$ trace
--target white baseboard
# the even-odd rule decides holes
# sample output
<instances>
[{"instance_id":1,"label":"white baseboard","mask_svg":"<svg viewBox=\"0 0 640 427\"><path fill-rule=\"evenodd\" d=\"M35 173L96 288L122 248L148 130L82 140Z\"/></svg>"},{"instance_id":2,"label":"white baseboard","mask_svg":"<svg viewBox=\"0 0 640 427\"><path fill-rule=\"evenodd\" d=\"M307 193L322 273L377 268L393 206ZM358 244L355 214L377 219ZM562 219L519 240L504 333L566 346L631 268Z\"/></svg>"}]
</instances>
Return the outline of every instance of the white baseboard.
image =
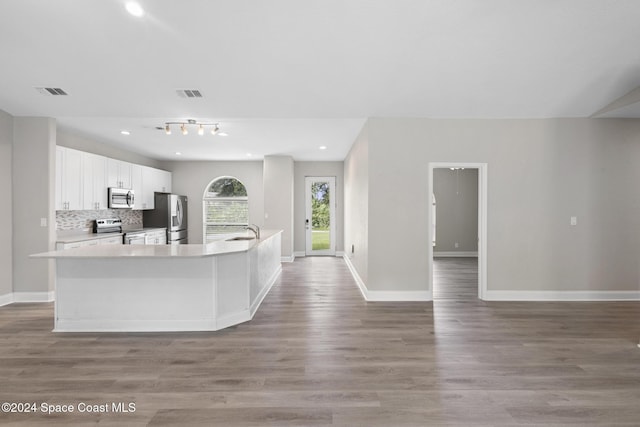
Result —
<instances>
[{"instance_id":1,"label":"white baseboard","mask_svg":"<svg viewBox=\"0 0 640 427\"><path fill-rule=\"evenodd\" d=\"M348 256L343 256L344 259L361 293L366 301L371 302L402 302L417 301L422 302L427 301L431 301L431 296L429 291L383 291L369 290L355 269Z\"/></svg>"},{"instance_id":2,"label":"white baseboard","mask_svg":"<svg viewBox=\"0 0 640 427\"><path fill-rule=\"evenodd\" d=\"M13 292L13 302L27 303L38 302L53 302L55 299L55 291L51 291L47 292Z\"/></svg>"},{"instance_id":3,"label":"white baseboard","mask_svg":"<svg viewBox=\"0 0 640 427\"><path fill-rule=\"evenodd\" d=\"M343 251L336 251L335 256L338 257L343 257L345 256L345 252Z\"/></svg>"},{"instance_id":4,"label":"white baseboard","mask_svg":"<svg viewBox=\"0 0 640 427\"><path fill-rule=\"evenodd\" d=\"M281 262L290 263L290 262L294 262L295 256L296 255L292 255L290 256L282 256L281 258Z\"/></svg>"},{"instance_id":5,"label":"white baseboard","mask_svg":"<svg viewBox=\"0 0 640 427\"><path fill-rule=\"evenodd\" d=\"M298 251L293 253L295 258L299 258L306 257L306 252L302 251Z\"/></svg>"},{"instance_id":6,"label":"white baseboard","mask_svg":"<svg viewBox=\"0 0 640 427\"><path fill-rule=\"evenodd\" d=\"M278 276L282 273L282 266L279 266L277 270L274 273L269 279L267 284L258 295L253 303L250 307L249 312L249 320L252 319L262 302L276 281Z\"/></svg>"},{"instance_id":7,"label":"white baseboard","mask_svg":"<svg viewBox=\"0 0 640 427\"><path fill-rule=\"evenodd\" d=\"M89 320L85 319L57 319L56 325L52 332L162 332L185 331L209 331L216 330L216 322L211 319L207 319L183 320L179 319L163 320L140 320L134 321L130 320L96 319Z\"/></svg>"},{"instance_id":8,"label":"white baseboard","mask_svg":"<svg viewBox=\"0 0 640 427\"><path fill-rule=\"evenodd\" d=\"M216 320L216 324L215 329L218 330L249 321L252 317L248 309L243 311L220 317Z\"/></svg>"},{"instance_id":9,"label":"white baseboard","mask_svg":"<svg viewBox=\"0 0 640 427\"><path fill-rule=\"evenodd\" d=\"M478 257L478 252L476 251L440 251L436 252L433 252L433 258L442 257Z\"/></svg>"},{"instance_id":10,"label":"white baseboard","mask_svg":"<svg viewBox=\"0 0 640 427\"><path fill-rule=\"evenodd\" d=\"M13 293L7 293L9 294L1 295L0 296L0 307L3 306L8 305L14 302Z\"/></svg>"},{"instance_id":11,"label":"white baseboard","mask_svg":"<svg viewBox=\"0 0 640 427\"><path fill-rule=\"evenodd\" d=\"M487 290L484 300L489 301L640 301L640 291L505 291Z\"/></svg>"}]
</instances>

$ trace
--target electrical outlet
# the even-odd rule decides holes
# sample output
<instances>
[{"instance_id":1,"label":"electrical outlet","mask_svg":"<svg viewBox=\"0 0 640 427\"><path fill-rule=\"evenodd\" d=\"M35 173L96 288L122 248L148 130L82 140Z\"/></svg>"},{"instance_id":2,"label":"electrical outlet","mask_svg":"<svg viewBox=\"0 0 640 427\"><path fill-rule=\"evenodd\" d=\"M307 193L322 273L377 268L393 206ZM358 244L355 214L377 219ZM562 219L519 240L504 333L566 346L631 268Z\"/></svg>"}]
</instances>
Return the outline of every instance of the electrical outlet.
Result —
<instances>
[{"instance_id":1,"label":"electrical outlet","mask_svg":"<svg viewBox=\"0 0 640 427\"><path fill-rule=\"evenodd\" d=\"M40 226L43 227L47 227L47 218L40 218Z\"/></svg>"},{"instance_id":2,"label":"electrical outlet","mask_svg":"<svg viewBox=\"0 0 640 427\"><path fill-rule=\"evenodd\" d=\"M572 226L576 226L577 224L577 218L576 216L572 216L570 219L570 225Z\"/></svg>"},{"instance_id":3,"label":"electrical outlet","mask_svg":"<svg viewBox=\"0 0 640 427\"><path fill-rule=\"evenodd\" d=\"M455 242L454 246L455 248L459 248L459 243L457 242Z\"/></svg>"}]
</instances>

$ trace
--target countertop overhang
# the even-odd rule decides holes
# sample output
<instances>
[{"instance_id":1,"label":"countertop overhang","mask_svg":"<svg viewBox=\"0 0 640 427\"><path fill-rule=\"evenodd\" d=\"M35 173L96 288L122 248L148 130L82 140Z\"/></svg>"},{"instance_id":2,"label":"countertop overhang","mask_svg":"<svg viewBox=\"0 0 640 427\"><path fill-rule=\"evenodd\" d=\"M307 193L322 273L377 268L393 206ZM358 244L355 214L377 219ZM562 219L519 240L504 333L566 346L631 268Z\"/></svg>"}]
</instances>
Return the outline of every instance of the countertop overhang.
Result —
<instances>
[{"instance_id":1,"label":"countertop overhang","mask_svg":"<svg viewBox=\"0 0 640 427\"><path fill-rule=\"evenodd\" d=\"M51 258L55 259L74 258L195 258L213 256L247 251L258 246L263 242L276 235L282 233L282 230L261 230L261 238L249 240L220 240L205 244L165 245L109 245L78 248L46 252L30 255L34 258ZM248 232L244 236L252 237L253 233Z\"/></svg>"}]
</instances>

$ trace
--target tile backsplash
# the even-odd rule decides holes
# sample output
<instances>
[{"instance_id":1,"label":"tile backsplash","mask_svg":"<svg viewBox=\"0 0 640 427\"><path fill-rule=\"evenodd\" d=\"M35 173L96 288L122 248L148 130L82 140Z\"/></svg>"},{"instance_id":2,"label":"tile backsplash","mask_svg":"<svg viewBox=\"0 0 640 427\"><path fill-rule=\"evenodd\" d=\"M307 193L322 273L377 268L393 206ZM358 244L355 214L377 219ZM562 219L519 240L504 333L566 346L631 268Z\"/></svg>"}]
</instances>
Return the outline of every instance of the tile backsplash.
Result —
<instances>
[{"instance_id":1,"label":"tile backsplash","mask_svg":"<svg viewBox=\"0 0 640 427\"><path fill-rule=\"evenodd\" d=\"M143 221L143 214L141 210L116 210L106 209L104 210L93 210L71 211L64 210L56 211L56 230L85 230L92 229L93 225L93 221L97 218L121 218L123 226L128 225L141 225Z\"/></svg>"}]
</instances>

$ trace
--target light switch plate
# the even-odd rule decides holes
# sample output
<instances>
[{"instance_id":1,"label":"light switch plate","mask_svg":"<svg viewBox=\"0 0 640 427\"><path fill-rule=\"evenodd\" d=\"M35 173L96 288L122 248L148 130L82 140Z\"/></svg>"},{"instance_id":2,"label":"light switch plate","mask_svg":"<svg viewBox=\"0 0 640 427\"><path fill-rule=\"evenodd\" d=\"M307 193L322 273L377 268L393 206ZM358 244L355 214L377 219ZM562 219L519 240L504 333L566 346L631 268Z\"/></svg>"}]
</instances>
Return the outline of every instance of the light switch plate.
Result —
<instances>
[{"instance_id":1,"label":"light switch plate","mask_svg":"<svg viewBox=\"0 0 640 427\"><path fill-rule=\"evenodd\" d=\"M576 216L572 216L570 219L570 225L572 226L576 226L577 224L577 218Z\"/></svg>"},{"instance_id":2,"label":"light switch plate","mask_svg":"<svg viewBox=\"0 0 640 427\"><path fill-rule=\"evenodd\" d=\"M47 218L40 218L40 226L43 227L47 227Z\"/></svg>"}]
</instances>

